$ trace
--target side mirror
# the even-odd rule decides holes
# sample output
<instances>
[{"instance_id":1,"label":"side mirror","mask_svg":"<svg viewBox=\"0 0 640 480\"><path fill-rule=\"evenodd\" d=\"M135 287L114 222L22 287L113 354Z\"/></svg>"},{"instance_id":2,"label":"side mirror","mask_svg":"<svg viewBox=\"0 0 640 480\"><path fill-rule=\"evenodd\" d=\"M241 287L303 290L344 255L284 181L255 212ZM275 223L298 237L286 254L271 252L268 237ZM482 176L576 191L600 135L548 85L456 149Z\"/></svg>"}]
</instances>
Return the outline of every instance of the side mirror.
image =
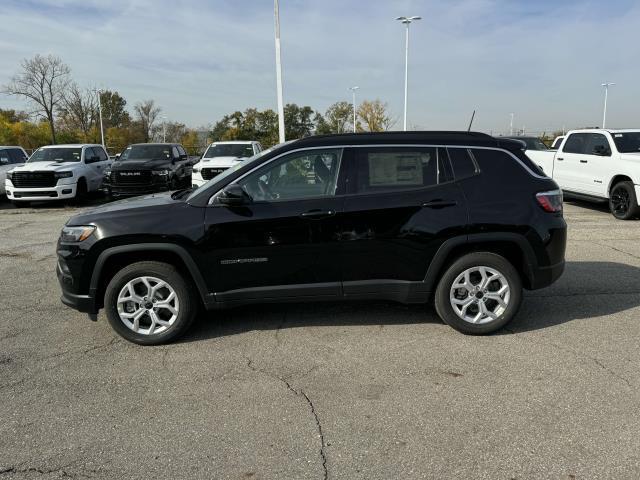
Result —
<instances>
[{"instance_id":1,"label":"side mirror","mask_svg":"<svg viewBox=\"0 0 640 480\"><path fill-rule=\"evenodd\" d=\"M602 156L608 156L611 154L610 149L603 145L596 145L593 150L593 154L595 155Z\"/></svg>"},{"instance_id":2,"label":"side mirror","mask_svg":"<svg viewBox=\"0 0 640 480\"><path fill-rule=\"evenodd\" d=\"M118 161L120 158L121 154L119 153L115 155L115 159L113 160Z\"/></svg>"},{"instance_id":3,"label":"side mirror","mask_svg":"<svg viewBox=\"0 0 640 480\"><path fill-rule=\"evenodd\" d=\"M225 187L218 196L217 199L220 204L230 206L239 206L248 204L252 202L252 198L250 196L240 185L236 184L230 184Z\"/></svg>"}]
</instances>

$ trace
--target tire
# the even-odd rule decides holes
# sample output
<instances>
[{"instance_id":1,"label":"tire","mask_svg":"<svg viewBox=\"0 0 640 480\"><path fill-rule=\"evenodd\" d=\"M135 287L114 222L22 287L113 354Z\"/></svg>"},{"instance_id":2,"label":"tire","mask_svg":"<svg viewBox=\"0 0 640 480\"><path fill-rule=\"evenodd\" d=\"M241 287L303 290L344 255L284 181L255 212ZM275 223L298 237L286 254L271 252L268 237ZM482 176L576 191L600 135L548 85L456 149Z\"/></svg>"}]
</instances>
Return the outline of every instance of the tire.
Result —
<instances>
[{"instance_id":1,"label":"tire","mask_svg":"<svg viewBox=\"0 0 640 480\"><path fill-rule=\"evenodd\" d=\"M17 201L11 200L11 203L17 208L27 208L31 206L31 203L27 201Z\"/></svg>"},{"instance_id":2,"label":"tire","mask_svg":"<svg viewBox=\"0 0 640 480\"><path fill-rule=\"evenodd\" d=\"M632 182L628 181L623 181L614 185L609 196L609 207L611 212L614 217L620 220L629 220L637 217L640 212L634 186Z\"/></svg>"},{"instance_id":3,"label":"tire","mask_svg":"<svg viewBox=\"0 0 640 480\"><path fill-rule=\"evenodd\" d=\"M114 330L125 339L141 345L159 345L176 339L185 333L194 321L198 310L198 301L190 281L183 276L173 265L152 261L142 261L125 267L115 274L106 288L104 300L105 309L108 320ZM149 292L148 286L140 279L131 286L127 284L143 277L147 278L148 283L152 288L158 285L157 281L165 282L168 287L160 287L155 296L156 302L169 297L172 291L175 299L168 302L174 311L165 306L153 308L150 296L145 296L145 292ZM130 297L132 287L136 298L147 303L139 304L132 300L125 301L118 304L119 295ZM156 325L152 328L152 315L166 323ZM141 312L136 331L133 312Z\"/></svg>"},{"instance_id":4,"label":"tire","mask_svg":"<svg viewBox=\"0 0 640 480\"><path fill-rule=\"evenodd\" d=\"M81 202L87 198L88 192L86 181L84 178L80 178L77 183L76 192L76 194L74 200L78 202Z\"/></svg>"},{"instance_id":5,"label":"tire","mask_svg":"<svg viewBox=\"0 0 640 480\"><path fill-rule=\"evenodd\" d=\"M442 320L455 329L465 334L480 335L491 333L501 328L513 319L519 310L522 299L522 282L519 274L510 262L500 255L487 252L475 252L463 256L454 261L446 270L439 281L435 295L435 309ZM469 284L470 290L458 282L466 271L470 271ZM475 324L469 317L477 317L485 307L497 318L492 318L488 315L482 313ZM485 278L490 280L486 288L477 289L482 281L481 270L484 269ZM455 311L450 295L459 302L468 301L469 305L465 309L463 304L458 304ZM504 306L495 300L496 296L500 297ZM468 319L463 319L456 311L460 311ZM460 285L457 289L453 290L455 284ZM492 277L497 273L501 277ZM508 289L503 291L505 284Z\"/></svg>"}]
</instances>

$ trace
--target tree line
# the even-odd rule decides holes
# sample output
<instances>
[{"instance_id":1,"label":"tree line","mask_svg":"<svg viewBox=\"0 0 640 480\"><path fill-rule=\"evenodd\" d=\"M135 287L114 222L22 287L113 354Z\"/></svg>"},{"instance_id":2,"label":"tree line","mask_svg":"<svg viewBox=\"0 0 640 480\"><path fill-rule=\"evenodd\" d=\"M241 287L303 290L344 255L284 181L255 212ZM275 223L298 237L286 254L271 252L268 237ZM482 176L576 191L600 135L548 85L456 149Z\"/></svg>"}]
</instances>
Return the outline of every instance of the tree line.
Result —
<instances>
[{"instance_id":1,"label":"tree line","mask_svg":"<svg viewBox=\"0 0 640 480\"><path fill-rule=\"evenodd\" d=\"M0 91L5 94L26 99L29 110L21 111L0 108L0 145L20 145L30 150L46 144L73 143L101 143L99 112L101 106L105 144L113 154L132 143L156 141L179 142L190 148L192 154L198 152L210 141L236 140L259 140L265 148L278 142L278 114L272 109L261 110L250 108L225 115L209 129L194 129L176 121L161 122L161 107L152 99L137 102L129 112L126 99L115 90L99 90L90 86L81 86L72 79L71 70L59 57L52 55L37 55L33 58L23 60L18 71ZM346 133L354 131L353 118L353 105L345 100L333 104L323 113L306 106L287 104L284 109L286 139L294 139L316 134ZM387 104L378 99L362 101L356 110L356 131L384 131L392 128L397 121L390 113Z\"/></svg>"}]
</instances>

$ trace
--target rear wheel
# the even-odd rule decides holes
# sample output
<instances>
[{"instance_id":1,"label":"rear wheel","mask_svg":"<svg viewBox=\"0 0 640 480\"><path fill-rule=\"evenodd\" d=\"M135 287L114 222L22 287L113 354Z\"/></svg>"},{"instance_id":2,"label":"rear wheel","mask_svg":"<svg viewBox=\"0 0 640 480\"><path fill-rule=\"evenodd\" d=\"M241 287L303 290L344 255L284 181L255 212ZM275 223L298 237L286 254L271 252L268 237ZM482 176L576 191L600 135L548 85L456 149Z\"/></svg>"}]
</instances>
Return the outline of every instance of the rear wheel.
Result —
<instances>
[{"instance_id":1,"label":"rear wheel","mask_svg":"<svg viewBox=\"0 0 640 480\"><path fill-rule=\"evenodd\" d=\"M119 271L110 281L105 291L105 308L108 320L116 332L129 341L143 345L158 345L175 339L186 332L195 319L198 304L192 286L173 265L160 262L146 261L132 264Z\"/></svg>"},{"instance_id":2,"label":"rear wheel","mask_svg":"<svg viewBox=\"0 0 640 480\"><path fill-rule=\"evenodd\" d=\"M437 286L435 297L435 307L438 314L443 321L460 332L467 334L488 334L501 328L513 319L520 307L522 296L522 283L518 273L510 262L500 255L487 252L475 252L463 256L454 262L444 273Z\"/></svg>"},{"instance_id":3,"label":"rear wheel","mask_svg":"<svg viewBox=\"0 0 640 480\"><path fill-rule=\"evenodd\" d=\"M640 212L633 183L629 181L624 181L616 184L611 190L609 202L610 210L614 217L621 220L628 220L637 216Z\"/></svg>"}]
</instances>

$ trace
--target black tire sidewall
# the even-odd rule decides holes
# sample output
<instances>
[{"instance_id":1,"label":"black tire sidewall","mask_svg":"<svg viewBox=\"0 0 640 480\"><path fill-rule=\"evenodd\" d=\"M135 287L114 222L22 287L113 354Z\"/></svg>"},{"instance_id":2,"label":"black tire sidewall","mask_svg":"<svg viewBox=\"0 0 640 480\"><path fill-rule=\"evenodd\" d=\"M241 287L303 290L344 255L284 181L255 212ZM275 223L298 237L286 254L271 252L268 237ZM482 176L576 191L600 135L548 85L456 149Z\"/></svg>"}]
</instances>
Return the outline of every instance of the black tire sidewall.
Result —
<instances>
[{"instance_id":1,"label":"black tire sidewall","mask_svg":"<svg viewBox=\"0 0 640 480\"><path fill-rule=\"evenodd\" d=\"M480 335L491 333L503 327L513 319L519 310L522 299L522 281L519 274L510 262L500 255L487 252L476 252L462 256L451 264L445 271L438 284L435 295L435 307L438 314L443 321L455 329L465 334ZM458 317L450 303L449 294L451 286L456 277L465 270L477 266L485 266L495 269L505 276L510 288L510 300L505 312L497 319L484 324L476 325L467 322Z\"/></svg>"},{"instance_id":2,"label":"black tire sidewall","mask_svg":"<svg viewBox=\"0 0 640 480\"><path fill-rule=\"evenodd\" d=\"M620 182L614 185L611 191L609 202L610 211L615 218L621 220L628 220L633 218L637 216L639 210L634 186L631 182L626 181ZM625 215L617 215L613 207L613 203L611 198L614 191L619 188L624 188L629 195L630 201L630 205L628 210Z\"/></svg>"},{"instance_id":3,"label":"black tire sidewall","mask_svg":"<svg viewBox=\"0 0 640 480\"><path fill-rule=\"evenodd\" d=\"M193 321L197 310L196 301L192 289L181 273L171 265L158 262L140 262L128 266L116 273L107 286L104 299L104 306L107 318L113 329L122 337L132 342L142 345L157 345L166 343L177 338L186 332ZM175 290L180 306L178 316L174 324L161 334L153 335L142 335L131 330L121 321L117 309L117 299L119 293L126 283L135 278L142 276L151 276L159 278L167 282Z\"/></svg>"}]
</instances>

